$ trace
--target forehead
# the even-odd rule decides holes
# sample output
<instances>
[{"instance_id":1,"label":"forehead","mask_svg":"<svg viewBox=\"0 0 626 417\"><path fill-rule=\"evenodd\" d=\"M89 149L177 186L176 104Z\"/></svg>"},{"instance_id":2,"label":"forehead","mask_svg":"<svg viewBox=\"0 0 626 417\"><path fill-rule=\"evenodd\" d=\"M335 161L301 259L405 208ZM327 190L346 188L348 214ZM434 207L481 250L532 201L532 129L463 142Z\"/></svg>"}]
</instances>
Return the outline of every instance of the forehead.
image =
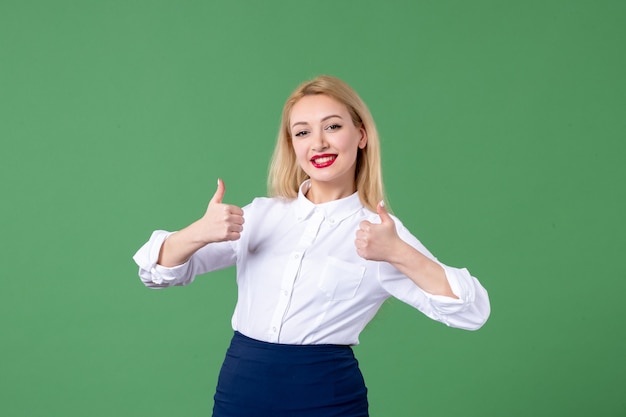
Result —
<instances>
[{"instance_id":1,"label":"forehead","mask_svg":"<svg viewBox=\"0 0 626 417\"><path fill-rule=\"evenodd\" d=\"M303 97L295 103L290 112L290 120L292 123L303 122L313 122L318 121L330 115L337 115L341 117L349 117L347 106L332 97L322 94L316 95L308 95Z\"/></svg>"}]
</instances>

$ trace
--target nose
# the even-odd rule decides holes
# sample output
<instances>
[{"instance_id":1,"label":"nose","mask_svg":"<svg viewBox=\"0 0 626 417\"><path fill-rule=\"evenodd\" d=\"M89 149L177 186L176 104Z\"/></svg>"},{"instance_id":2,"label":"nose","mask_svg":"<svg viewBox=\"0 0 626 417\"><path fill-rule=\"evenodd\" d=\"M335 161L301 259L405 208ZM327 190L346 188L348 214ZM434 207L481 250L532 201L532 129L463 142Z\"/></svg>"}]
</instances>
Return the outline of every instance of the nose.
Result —
<instances>
[{"instance_id":1,"label":"nose","mask_svg":"<svg viewBox=\"0 0 626 417\"><path fill-rule=\"evenodd\" d=\"M320 129L320 130L314 133L313 137L312 146L312 150L316 152L322 151L325 150L329 147L324 134L323 130Z\"/></svg>"}]
</instances>

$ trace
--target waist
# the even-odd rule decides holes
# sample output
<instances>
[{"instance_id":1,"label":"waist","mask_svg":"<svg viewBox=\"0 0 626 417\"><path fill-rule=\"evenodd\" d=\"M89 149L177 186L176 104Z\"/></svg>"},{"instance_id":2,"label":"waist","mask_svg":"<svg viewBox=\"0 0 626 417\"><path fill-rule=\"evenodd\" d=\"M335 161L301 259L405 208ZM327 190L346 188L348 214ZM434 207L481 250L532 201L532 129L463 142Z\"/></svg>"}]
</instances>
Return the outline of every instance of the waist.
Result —
<instances>
[{"instance_id":1,"label":"waist","mask_svg":"<svg viewBox=\"0 0 626 417\"><path fill-rule=\"evenodd\" d=\"M306 345L286 344L266 342L251 338L235 330L231 343L230 348L231 353L239 353L248 357L251 355L258 359L273 360L277 360L283 363L287 362L304 364L308 363L340 359L354 359L354 355L351 347L347 345L319 344Z\"/></svg>"}]
</instances>

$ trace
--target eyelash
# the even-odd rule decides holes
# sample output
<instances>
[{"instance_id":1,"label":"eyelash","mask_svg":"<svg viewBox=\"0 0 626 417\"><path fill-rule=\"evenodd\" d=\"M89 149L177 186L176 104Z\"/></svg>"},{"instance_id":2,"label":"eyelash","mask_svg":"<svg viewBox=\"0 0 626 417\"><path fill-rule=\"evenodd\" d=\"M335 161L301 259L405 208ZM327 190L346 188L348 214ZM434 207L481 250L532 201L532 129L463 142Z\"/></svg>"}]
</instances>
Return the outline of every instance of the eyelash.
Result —
<instances>
[{"instance_id":1,"label":"eyelash","mask_svg":"<svg viewBox=\"0 0 626 417\"><path fill-rule=\"evenodd\" d=\"M335 124L337 123L330 125L329 126L324 129L334 131L340 129L342 126L339 124ZM309 133L309 131L303 130L294 134L295 137L302 137Z\"/></svg>"},{"instance_id":2,"label":"eyelash","mask_svg":"<svg viewBox=\"0 0 626 417\"><path fill-rule=\"evenodd\" d=\"M342 126L339 124L335 123L335 124L330 125L323 129L326 130L335 131L341 128ZM294 137L303 137L309 133L311 133L305 129L294 134Z\"/></svg>"}]
</instances>

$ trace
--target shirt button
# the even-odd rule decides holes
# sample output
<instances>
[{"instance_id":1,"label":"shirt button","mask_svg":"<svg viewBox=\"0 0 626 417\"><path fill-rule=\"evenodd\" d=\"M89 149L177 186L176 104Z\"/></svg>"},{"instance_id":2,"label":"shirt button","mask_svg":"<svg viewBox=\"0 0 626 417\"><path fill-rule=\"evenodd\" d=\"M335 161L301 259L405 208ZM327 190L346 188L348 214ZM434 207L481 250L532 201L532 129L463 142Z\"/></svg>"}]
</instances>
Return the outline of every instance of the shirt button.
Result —
<instances>
[{"instance_id":1,"label":"shirt button","mask_svg":"<svg viewBox=\"0 0 626 417\"><path fill-rule=\"evenodd\" d=\"M294 260L295 259L298 259L300 256L301 255L297 253L293 255Z\"/></svg>"},{"instance_id":2,"label":"shirt button","mask_svg":"<svg viewBox=\"0 0 626 417\"><path fill-rule=\"evenodd\" d=\"M272 330L275 334L277 330L277 328L275 327L273 327Z\"/></svg>"},{"instance_id":3,"label":"shirt button","mask_svg":"<svg viewBox=\"0 0 626 417\"><path fill-rule=\"evenodd\" d=\"M284 296L287 296L288 295L288 291L286 290L284 290L283 293Z\"/></svg>"}]
</instances>

